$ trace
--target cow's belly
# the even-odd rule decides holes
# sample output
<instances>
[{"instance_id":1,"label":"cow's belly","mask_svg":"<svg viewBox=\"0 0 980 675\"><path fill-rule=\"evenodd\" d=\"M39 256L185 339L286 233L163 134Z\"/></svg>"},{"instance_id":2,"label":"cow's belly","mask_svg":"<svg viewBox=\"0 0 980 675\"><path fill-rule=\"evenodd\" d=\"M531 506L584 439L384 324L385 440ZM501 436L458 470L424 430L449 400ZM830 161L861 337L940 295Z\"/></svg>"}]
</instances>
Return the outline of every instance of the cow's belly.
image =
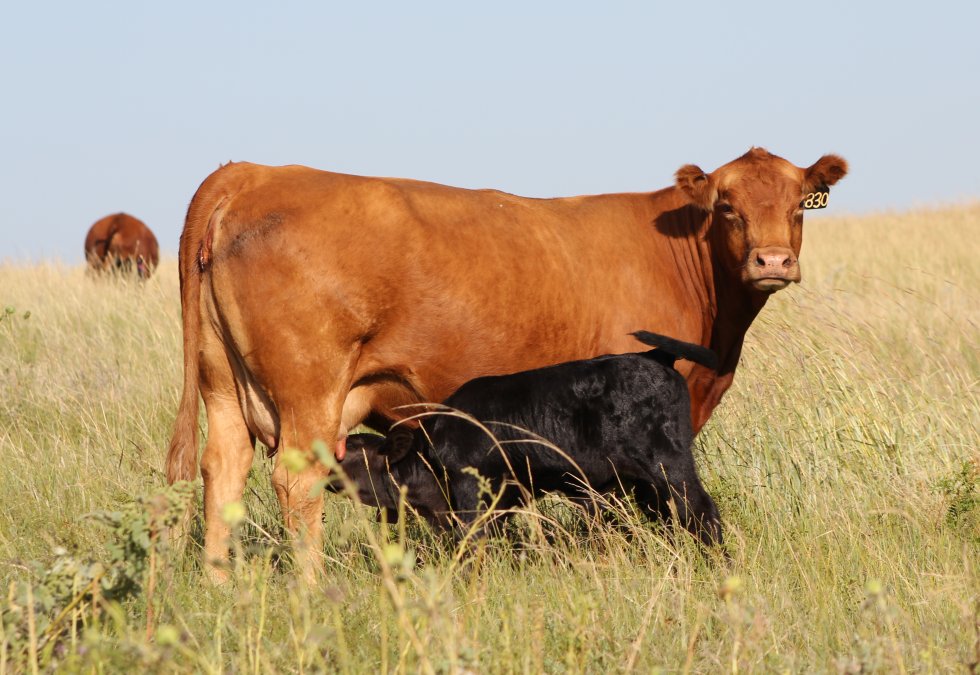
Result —
<instances>
[{"instance_id":1,"label":"cow's belly","mask_svg":"<svg viewBox=\"0 0 980 675\"><path fill-rule=\"evenodd\" d=\"M483 313L480 322L465 319L455 323L445 316L433 325L423 321L395 321L382 332L385 336L364 345L343 410L343 428L348 431L374 414L392 422L425 412L418 404L425 402L438 403L446 399L464 383L477 377L507 374L605 354L641 351L647 349L628 333L643 329L695 343L701 342L701 329L696 323L680 321L682 313L667 318L639 310L635 316L619 314L614 320L584 306L565 306L566 314L551 307L550 322L535 319L535 312L514 311L507 317ZM679 361L678 368L685 376L690 369L688 361Z\"/></svg>"}]
</instances>

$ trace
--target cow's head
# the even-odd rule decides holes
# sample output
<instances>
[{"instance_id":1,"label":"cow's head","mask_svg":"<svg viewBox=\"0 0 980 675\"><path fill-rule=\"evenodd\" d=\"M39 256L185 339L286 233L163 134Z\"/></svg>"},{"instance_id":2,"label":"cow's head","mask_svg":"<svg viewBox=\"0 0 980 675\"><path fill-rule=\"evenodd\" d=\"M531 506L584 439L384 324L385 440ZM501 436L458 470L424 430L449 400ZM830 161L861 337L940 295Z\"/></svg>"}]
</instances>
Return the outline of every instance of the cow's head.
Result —
<instances>
[{"instance_id":1,"label":"cow's head","mask_svg":"<svg viewBox=\"0 0 980 675\"><path fill-rule=\"evenodd\" d=\"M847 162L837 155L825 155L810 167L803 169L761 148L753 148L746 154L708 174L692 164L684 166L676 172L677 185L695 206L712 214L709 236L715 254L726 269L749 289L756 292L771 293L801 279L799 256L801 250L804 200L810 193L825 190L839 181L847 172Z\"/></svg>"}]
</instances>

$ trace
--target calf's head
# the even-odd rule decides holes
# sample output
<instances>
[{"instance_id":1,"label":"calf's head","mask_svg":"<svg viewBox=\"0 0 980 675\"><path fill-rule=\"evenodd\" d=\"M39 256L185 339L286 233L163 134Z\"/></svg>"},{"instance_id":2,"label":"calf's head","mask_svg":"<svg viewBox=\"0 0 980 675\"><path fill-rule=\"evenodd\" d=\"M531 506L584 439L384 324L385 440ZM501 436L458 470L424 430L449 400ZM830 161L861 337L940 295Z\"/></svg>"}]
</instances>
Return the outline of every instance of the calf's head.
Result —
<instances>
[{"instance_id":1,"label":"calf's head","mask_svg":"<svg viewBox=\"0 0 980 675\"><path fill-rule=\"evenodd\" d=\"M836 155L825 155L808 168L801 168L760 148L753 148L746 154L708 174L692 164L684 166L676 172L677 185L694 205L710 214L711 220L708 236L715 255L732 278L751 291L769 293L779 290L801 279L799 257L801 248L804 209L826 206L826 195L806 205L807 196L815 192L822 194L847 174L847 161Z\"/></svg>"},{"instance_id":2,"label":"calf's head","mask_svg":"<svg viewBox=\"0 0 980 675\"><path fill-rule=\"evenodd\" d=\"M396 517L402 487L406 489L406 502L435 527L445 527L448 523L449 506L445 487L437 477L437 468L428 462L424 450L424 437L405 428L395 427L387 438L371 434L353 434L346 438L346 454L339 465L356 491L359 500L366 505L389 509L389 523ZM329 484L327 489L333 492L343 492L343 481L337 480Z\"/></svg>"}]
</instances>

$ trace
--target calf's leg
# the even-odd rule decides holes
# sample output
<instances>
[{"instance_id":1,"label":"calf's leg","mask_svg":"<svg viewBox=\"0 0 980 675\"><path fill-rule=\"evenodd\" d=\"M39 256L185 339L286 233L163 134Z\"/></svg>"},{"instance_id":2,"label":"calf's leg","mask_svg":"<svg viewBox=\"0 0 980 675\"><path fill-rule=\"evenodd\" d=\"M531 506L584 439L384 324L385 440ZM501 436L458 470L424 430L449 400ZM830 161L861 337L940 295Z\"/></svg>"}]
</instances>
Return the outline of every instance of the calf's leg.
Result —
<instances>
[{"instance_id":1,"label":"calf's leg","mask_svg":"<svg viewBox=\"0 0 980 675\"><path fill-rule=\"evenodd\" d=\"M696 473L693 459L688 452L688 457L680 457L671 462L661 462L655 468L649 482L636 484L636 498L641 507L651 515L658 514L666 520L671 518L670 502L673 502L681 525L705 545L719 545L723 543L721 523L719 513L713 500L704 489Z\"/></svg>"}]
</instances>

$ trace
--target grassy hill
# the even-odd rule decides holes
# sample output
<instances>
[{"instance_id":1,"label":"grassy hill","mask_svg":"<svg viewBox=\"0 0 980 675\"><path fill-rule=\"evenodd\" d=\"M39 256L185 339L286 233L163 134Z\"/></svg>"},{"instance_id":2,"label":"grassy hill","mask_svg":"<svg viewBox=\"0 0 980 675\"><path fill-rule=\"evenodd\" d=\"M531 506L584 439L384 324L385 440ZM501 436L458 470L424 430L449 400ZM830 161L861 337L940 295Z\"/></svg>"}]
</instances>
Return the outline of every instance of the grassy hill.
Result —
<instances>
[{"instance_id":1,"label":"grassy hill","mask_svg":"<svg viewBox=\"0 0 980 675\"><path fill-rule=\"evenodd\" d=\"M152 524L162 498L137 501L163 487L162 464L180 389L180 310L173 258L145 285L90 280L79 266L1 264L0 275L0 586L4 590L0 673L58 666L80 670L211 671L603 672L726 671L963 672L980 659L980 204L931 210L808 220L802 260L804 282L774 296L750 331L736 383L696 442L701 475L723 514L730 563L711 562L680 537L677 547L624 504L618 524L588 523L563 501L549 498L530 510L506 541L492 541L476 559L463 559L417 522L394 529L374 522L372 513L339 496L327 499L327 582L305 590L288 571L277 504L269 482L271 461L258 454L246 498L249 519L240 527L234 582L208 587L200 573L197 550L165 552ZM101 582L125 567L140 584L112 601Z\"/></svg>"}]
</instances>

